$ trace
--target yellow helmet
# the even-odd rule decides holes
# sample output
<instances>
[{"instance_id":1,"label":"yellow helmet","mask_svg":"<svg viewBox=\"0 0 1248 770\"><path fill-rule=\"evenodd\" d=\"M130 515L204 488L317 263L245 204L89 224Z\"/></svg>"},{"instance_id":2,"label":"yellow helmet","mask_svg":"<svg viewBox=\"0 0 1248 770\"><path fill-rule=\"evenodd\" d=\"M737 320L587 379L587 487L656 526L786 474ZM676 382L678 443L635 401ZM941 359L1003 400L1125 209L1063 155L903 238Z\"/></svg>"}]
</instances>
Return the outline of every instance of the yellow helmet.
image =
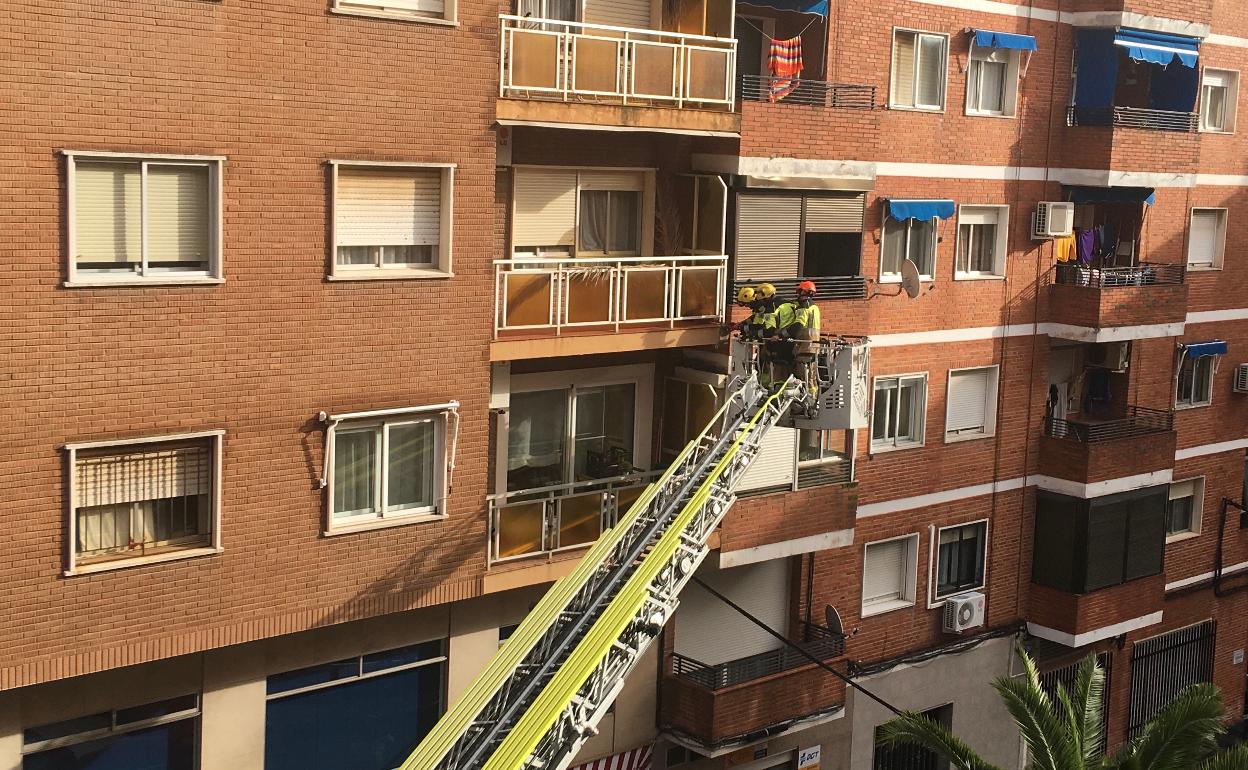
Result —
<instances>
[{"instance_id":1,"label":"yellow helmet","mask_svg":"<svg viewBox=\"0 0 1248 770\"><path fill-rule=\"evenodd\" d=\"M744 286L739 289L735 300L740 304L747 305L753 302L756 294L754 288L749 286Z\"/></svg>"},{"instance_id":2,"label":"yellow helmet","mask_svg":"<svg viewBox=\"0 0 1248 770\"><path fill-rule=\"evenodd\" d=\"M757 298L765 300L772 298L776 292L775 287L769 283L760 283L755 289L755 294Z\"/></svg>"}]
</instances>

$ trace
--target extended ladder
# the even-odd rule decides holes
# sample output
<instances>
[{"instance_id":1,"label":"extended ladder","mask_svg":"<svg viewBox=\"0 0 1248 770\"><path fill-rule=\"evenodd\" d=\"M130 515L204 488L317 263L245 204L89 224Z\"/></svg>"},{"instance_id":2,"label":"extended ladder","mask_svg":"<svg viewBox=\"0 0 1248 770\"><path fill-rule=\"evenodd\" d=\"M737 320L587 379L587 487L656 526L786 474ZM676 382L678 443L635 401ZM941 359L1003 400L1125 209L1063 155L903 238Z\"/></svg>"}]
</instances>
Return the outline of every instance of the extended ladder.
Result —
<instances>
[{"instance_id":1,"label":"extended ladder","mask_svg":"<svg viewBox=\"0 0 1248 770\"><path fill-rule=\"evenodd\" d=\"M762 439L796 401L807 397L804 387L791 378L781 387L765 391L752 375L742 382L702 433L688 444L659 480L651 484L617 525L605 531L574 571L551 588L451 710L447 712L401 768L407 770L564 770L621 690L625 679L677 606L677 596L707 553L707 540L735 499L732 491L758 453Z\"/></svg>"}]
</instances>

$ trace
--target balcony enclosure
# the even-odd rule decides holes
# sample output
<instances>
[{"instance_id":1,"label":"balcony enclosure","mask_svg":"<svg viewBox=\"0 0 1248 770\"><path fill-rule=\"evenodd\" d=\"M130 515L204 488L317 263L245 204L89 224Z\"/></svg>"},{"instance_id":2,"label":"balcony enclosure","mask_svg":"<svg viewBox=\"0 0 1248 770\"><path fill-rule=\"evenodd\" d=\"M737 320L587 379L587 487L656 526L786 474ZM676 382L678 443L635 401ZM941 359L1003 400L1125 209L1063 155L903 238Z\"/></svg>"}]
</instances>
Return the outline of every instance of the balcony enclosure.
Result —
<instances>
[{"instance_id":1,"label":"balcony enclosure","mask_svg":"<svg viewBox=\"0 0 1248 770\"><path fill-rule=\"evenodd\" d=\"M1109 126L1163 131L1196 132L1200 123L1195 111L1199 80L1198 54L1200 41L1196 38L1126 28L1078 30L1074 99L1068 111L1068 126Z\"/></svg>"}]
</instances>

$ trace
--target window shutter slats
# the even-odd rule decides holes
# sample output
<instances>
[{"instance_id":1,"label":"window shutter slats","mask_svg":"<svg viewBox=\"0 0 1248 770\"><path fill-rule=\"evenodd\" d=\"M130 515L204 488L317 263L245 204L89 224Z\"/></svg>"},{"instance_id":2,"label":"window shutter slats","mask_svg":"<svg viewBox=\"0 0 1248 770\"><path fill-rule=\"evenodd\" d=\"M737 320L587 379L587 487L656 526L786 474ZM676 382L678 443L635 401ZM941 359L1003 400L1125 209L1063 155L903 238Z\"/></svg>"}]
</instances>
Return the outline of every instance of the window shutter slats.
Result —
<instances>
[{"instance_id":1,"label":"window shutter slats","mask_svg":"<svg viewBox=\"0 0 1248 770\"><path fill-rule=\"evenodd\" d=\"M878 602L901 599L905 592L905 574L907 563L909 540L902 539L888 542L869 545L866 550L863 578L864 582L863 601L867 604Z\"/></svg>"},{"instance_id":2,"label":"window shutter slats","mask_svg":"<svg viewBox=\"0 0 1248 770\"><path fill-rule=\"evenodd\" d=\"M209 256L209 169L205 166L149 165L147 182L148 210L148 263L207 263Z\"/></svg>"},{"instance_id":3,"label":"window shutter slats","mask_svg":"<svg viewBox=\"0 0 1248 770\"><path fill-rule=\"evenodd\" d=\"M743 194L738 196L735 275L738 280L795 278L798 274L801 233L802 198L798 196Z\"/></svg>"},{"instance_id":4,"label":"window shutter slats","mask_svg":"<svg viewBox=\"0 0 1248 770\"><path fill-rule=\"evenodd\" d=\"M441 217L441 170L404 170L339 168L335 203L336 238L339 246L438 246L440 241Z\"/></svg>"},{"instance_id":5,"label":"window shutter slats","mask_svg":"<svg viewBox=\"0 0 1248 770\"><path fill-rule=\"evenodd\" d=\"M682 597L676 621L679 631L676 635L675 652L710 666L778 649L782 644L765 631L745 620L730 607L699 587L691 587ZM784 630L788 625L790 572L787 560L777 559L754 564L719 570L702 569L696 574L710 585L770 627Z\"/></svg>"},{"instance_id":6,"label":"window shutter slats","mask_svg":"<svg viewBox=\"0 0 1248 770\"><path fill-rule=\"evenodd\" d=\"M794 480L796 457L796 442L795 429L789 428L774 427L764 436L757 456L749 468L742 476L738 489L742 491L779 487L790 487Z\"/></svg>"},{"instance_id":7,"label":"window shutter slats","mask_svg":"<svg viewBox=\"0 0 1248 770\"><path fill-rule=\"evenodd\" d=\"M207 445L99 456L79 457L76 464L76 507L87 507L206 494L211 493L211 450Z\"/></svg>"},{"instance_id":8,"label":"window shutter slats","mask_svg":"<svg viewBox=\"0 0 1248 770\"><path fill-rule=\"evenodd\" d=\"M583 171L579 173L580 189L586 190L642 191L644 187L644 176L642 172L630 171Z\"/></svg>"},{"instance_id":9,"label":"window shutter slats","mask_svg":"<svg viewBox=\"0 0 1248 770\"><path fill-rule=\"evenodd\" d=\"M984 427L986 423L987 409L986 405L990 373L987 369L972 370L950 373L946 431L957 431Z\"/></svg>"},{"instance_id":10,"label":"window shutter slats","mask_svg":"<svg viewBox=\"0 0 1248 770\"><path fill-rule=\"evenodd\" d=\"M806 199L805 220L805 232L844 233L862 233L865 210L865 194L825 197L810 197Z\"/></svg>"},{"instance_id":11,"label":"window shutter slats","mask_svg":"<svg viewBox=\"0 0 1248 770\"><path fill-rule=\"evenodd\" d=\"M651 4L649 0L586 0L584 7L584 22L591 24L598 24L639 29L649 29L653 26L651 22Z\"/></svg>"},{"instance_id":12,"label":"window shutter slats","mask_svg":"<svg viewBox=\"0 0 1248 770\"><path fill-rule=\"evenodd\" d=\"M341 0L345 4L375 8L381 10L396 10L409 11L427 15L444 16L445 12L445 0Z\"/></svg>"},{"instance_id":13,"label":"window shutter slats","mask_svg":"<svg viewBox=\"0 0 1248 770\"><path fill-rule=\"evenodd\" d=\"M575 171L527 169L516 169L514 183L515 210L513 240L515 246L573 246L575 241L577 175Z\"/></svg>"},{"instance_id":14,"label":"window shutter slats","mask_svg":"<svg viewBox=\"0 0 1248 770\"><path fill-rule=\"evenodd\" d=\"M1218 239L1217 235L1219 226L1219 213L1215 211L1196 211L1192 213L1189 253L1188 261L1195 264L1213 264L1215 260Z\"/></svg>"},{"instance_id":15,"label":"window shutter slats","mask_svg":"<svg viewBox=\"0 0 1248 770\"><path fill-rule=\"evenodd\" d=\"M75 260L79 263L128 263L137 264L141 262L141 172L139 163L100 163L78 162L75 166L75 233Z\"/></svg>"},{"instance_id":16,"label":"window shutter slats","mask_svg":"<svg viewBox=\"0 0 1248 770\"><path fill-rule=\"evenodd\" d=\"M895 36L891 78L892 84L892 103L901 106L914 106L915 79L914 74L916 38L915 33L897 32Z\"/></svg>"}]
</instances>

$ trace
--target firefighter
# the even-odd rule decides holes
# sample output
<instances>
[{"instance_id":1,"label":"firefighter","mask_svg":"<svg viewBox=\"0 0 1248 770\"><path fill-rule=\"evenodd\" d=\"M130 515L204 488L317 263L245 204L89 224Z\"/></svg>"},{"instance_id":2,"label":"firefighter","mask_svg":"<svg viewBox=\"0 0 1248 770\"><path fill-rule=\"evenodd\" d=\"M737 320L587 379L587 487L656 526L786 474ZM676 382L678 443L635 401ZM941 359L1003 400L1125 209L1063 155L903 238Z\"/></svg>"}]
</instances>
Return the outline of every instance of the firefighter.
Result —
<instances>
[{"instance_id":1,"label":"firefighter","mask_svg":"<svg viewBox=\"0 0 1248 770\"><path fill-rule=\"evenodd\" d=\"M797 300L791 303L786 303L779 308L776 315L777 332L781 340L789 342L795 375L811 386L812 392L817 389L817 384L813 380L813 368L820 332L820 311L815 301L818 290L812 281L806 280L799 283L796 288Z\"/></svg>"},{"instance_id":2,"label":"firefighter","mask_svg":"<svg viewBox=\"0 0 1248 770\"><path fill-rule=\"evenodd\" d=\"M739 326L743 336L748 339L758 341L764 340L775 335L776 331L775 300L775 287L768 283L762 283L752 289L745 287L738 293L738 301L748 289L752 295L752 315Z\"/></svg>"},{"instance_id":3,"label":"firefighter","mask_svg":"<svg viewBox=\"0 0 1248 770\"><path fill-rule=\"evenodd\" d=\"M738 324L737 329L741 336L748 339L751 321L755 309L756 295L754 288L750 286L743 286L737 291L736 300L737 305L750 309L751 315Z\"/></svg>"}]
</instances>

